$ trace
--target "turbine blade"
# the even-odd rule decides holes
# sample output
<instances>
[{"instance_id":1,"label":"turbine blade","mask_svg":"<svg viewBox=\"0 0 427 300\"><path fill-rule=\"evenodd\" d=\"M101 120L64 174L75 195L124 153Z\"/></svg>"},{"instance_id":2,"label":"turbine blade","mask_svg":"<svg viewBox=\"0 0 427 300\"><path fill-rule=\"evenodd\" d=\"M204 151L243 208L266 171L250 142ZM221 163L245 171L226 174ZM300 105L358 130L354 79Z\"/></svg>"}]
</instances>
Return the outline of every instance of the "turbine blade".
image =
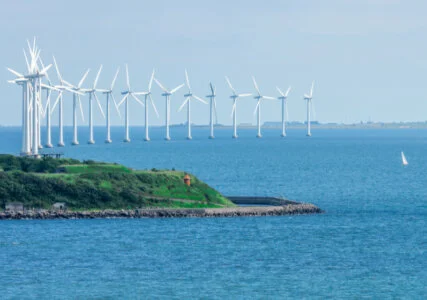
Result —
<instances>
[{"instance_id":1,"label":"turbine blade","mask_svg":"<svg viewBox=\"0 0 427 300\"><path fill-rule=\"evenodd\" d=\"M177 91L182 88L185 84L182 84L178 86L170 91L171 94L175 93Z\"/></svg>"},{"instance_id":2,"label":"turbine blade","mask_svg":"<svg viewBox=\"0 0 427 300\"><path fill-rule=\"evenodd\" d=\"M130 94L135 100L136 101L142 105L143 106L145 106L143 102L139 99L132 93Z\"/></svg>"},{"instance_id":3,"label":"turbine blade","mask_svg":"<svg viewBox=\"0 0 427 300\"><path fill-rule=\"evenodd\" d=\"M313 80L310 92L310 97L311 99L313 94L314 84L315 82Z\"/></svg>"},{"instance_id":4,"label":"turbine blade","mask_svg":"<svg viewBox=\"0 0 427 300\"><path fill-rule=\"evenodd\" d=\"M195 95L192 95L193 98L205 104L208 104L205 100Z\"/></svg>"},{"instance_id":5,"label":"turbine blade","mask_svg":"<svg viewBox=\"0 0 427 300\"><path fill-rule=\"evenodd\" d=\"M232 107L231 117L233 117L233 115L236 109L236 103L234 103Z\"/></svg>"},{"instance_id":6,"label":"turbine blade","mask_svg":"<svg viewBox=\"0 0 427 300\"><path fill-rule=\"evenodd\" d=\"M288 97L288 95L291 90L291 86L290 85L285 94L285 97Z\"/></svg>"},{"instance_id":7,"label":"turbine blade","mask_svg":"<svg viewBox=\"0 0 427 300\"><path fill-rule=\"evenodd\" d=\"M277 88L276 86L276 88L280 94L281 96L285 97L285 95L278 86Z\"/></svg>"},{"instance_id":8,"label":"turbine blade","mask_svg":"<svg viewBox=\"0 0 427 300\"><path fill-rule=\"evenodd\" d=\"M110 90L113 90L113 88L115 84L116 79L117 79L120 68L121 67L118 67L114 77L111 85Z\"/></svg>"},{"instance_id":9,"label":"turbine blade","mask_svg":"<svg viewBox=\"0 0 427 300\"><path fill-rule=\"evenodd\" d=\"M155 77L154 80L159 87L166 93L170 93L169 92Z\"/></svg>"},{"instance_id":10,"label":"turbine blade","mask_svg":"<svg viewBox=\"0 0 427 300\"><path fill-rule=\"evenodd\" d=\"M14 69L8 68L6 69L8 70L12 73L18 77L23 77L25 76L21 74L16 71L12 70Z\"/></svg>"},{"instance_id":11,"label":"turbine blade","mask_svg":"<svg viewBox=\"0 0 427 300\"><path fill-rule=\"evenodd\" d=\"M129 75L128 70L128 66L126 63L126 82L128 89L129 92L130 90L130 86Z\"/></svg>"},{"instance_id":12,"label":"turbine blade","mask_svg":"<svg viewBox=\"0 0 427 300\"><path fill-rule=\"evenodd\" d=\"M151 94L149 94L150 101L155 112L157 116L157 118L159 118L159 114L152 98Z\"/></svg>"},{"instance_id":13,"label":"turbine blade","mask_svg":"<svg viewBox=\"0 0 427 300\"><path fill-rule=\"evenodd\" d=\"M217 107L215 98L212 99L214 106L215 122L215 124L218 124L218 118L217 111Z\"/></svg>"},{"instance_id":14,"label":"turbine blade","mask_svg":"<svg viewBox=\"0 0 427 300\"><path fill-rule=\"evenodd\" d=\"M236 93L236 92L232 86L230 81L228 77L226 75L225 78L230 88L233 92L235 95Z\"/></svg>"},{"instance_id":15,"label":"turbine blade","mask_svg":"<svg viewBox=\"0 0 427 300\"><path fill-rule=\"evenodd\" d=\"M113 100L113 102L115 106L117 112L120 118L121 118L121 114L117 103L113 93L110 93L111 96Z\"/></svg>"},{"instance_id":16,"label":"turbine blade","mask_svg":"<svg viewBox=\"0 0 427 300\"><path fill-rule=\"evenodd\" d=\"M262 96L262 99L276 100L276 98L274 97L266 96Z\"/></svg>"},{"instance_id":17,"label":"turbine blade","mask_svg":"<svg viewBox=\"0 0 427 300\"><path fill-rule=\"evenodd\" d=\"M85 80L87 76L90 71L90 69L86 69L88 70L86 71L81 79L78 84L77 87L80 88Z\"/></svg>"},{"instance_id":18,"label":"turbine blade","mask_svg":"<svg viewBox=\"0 0 427 300\"><path fill-rule=\"evenodd\" d=\"M60 91L56 100L54 103L54 104L51 109L50 113L54 111L55 110L57 103L58 105L59 100L62 95L62 91Z\"/></svg>"},{"instance_id":19,"label":"turbine blade","mask_svg":"<svg viewBox=\"0 0 427 300\"><path fill-rule=\"evenodd\" d=\"M151 89L155 73L155 70L153 69L150 79L148 87L148 91L151 92Z\"/></svg>"},{"instance_id":20,"label":"turbine blade","mask_svg":"<svg viewBox=\"0 0 427 300\"><path fill-rule=\"evenodd\" d=\"M45 117L48 110L48 105L50 104L51 92L49 89L48 91L47 95L48 93L46 104L44 111L43 118Z\"/></svg>"},{"instance_id":21,"label":"turbine blade","mask_svg":"<svg viewBox=\"0 0 427 300\"><path fill-rule=\"evenodd\" d=\"M259 95L261 95L257 84L255 78L252 76L253 81L255 88Z\"/></svg>"},{"instance_id":22,"label":"turbine blade","mask_svg":"<svg viewBox=\"0 0 427 300\"><path fill-rule=\"evenodd\" d=\"M63 84L62 78L60 73L59 70L55 57L53 56L54 63L57 73L58 78L61 84Z\"/></svg>"},{"instance_id":23,"label":"turbine blade","mask_svg":"<svg viewBox=\"0 0 427 300\"><path fill-rule=\"evenodd\" d=\"M65 80L63 80L63 84L64 83L70 87L73 88L75 88L75 86L67 81Z\"/></svg>"},{"instance_id":24,"label":"turbine blade","mask_svg":"<svg viewBox=\"0 0 427 300\"><path fill-rule=\"evenodd\" d=\"M28 58L26 54L25 49L23 49L23 51L26 63L28 73L29 72L31 72L29 63Z\"/></svg>"},{"instance_id":25,"label":"turbine blade","mask_svg":"<svg viewBox=\"0 0 427 300\"><path fill-rule=\"evenodd\" d=\"M118 104L118 106L122 106L121 105L126 99L129 95L129 93L126 93L126 94Z\"/></svg>"},{"instance_id":26,"label":"turbine blade","mask_svg":"<svg viewBox=\"0 0 427 300\"><path fill-rule=\"evenodd\" d=\"M49 64L47 67L43 68L40 72L40 74L46 74L46 73L52 66L52 64Z\"/></svg>"},{"instance_id":27,"label":"turbine blade","mask_svg":"<svg viewBox=\"0 0 427 300\"><path fill-rule=\"evenodd\" d=\"M214 94L215 96L215 90L211 82L210 83L210 88L213 96Z\"/></svg>"},{"instance_id":28,"label":"turbine blade","mask_svg":"<svg viewBox=\"0 0 427 300\"><path fill-rule=\"evenodd\" d=\"M185 70L185 75L187 87L188 87L190 91L191 93L191 88L188 76L187 70Z\"/></svg>"},{"instance_id":29,"label":"turbine blade","mask_svg":"<svg viewBox=\"0 0 427 300\"><path fill-rule=\"evenodd\" d=\"M259 108L261 102L259 99L258 101L254 111L254 116L256 113Z\"/></svg>"},{"instance_id":30,"label":"turbine blade","mask_svg":"<svg viewBox=\"0 0 427 300\"><path fill-rule=\"evenodd\" d=\"M84 123L84 114L82 105L80 95L77 95L79 104L80 111L82 120Z\"/></svg>"},{"instance_id":31,"label":"turbine blade","mask_svg":"<svg viewBox=\"0 0 427 300\"><path fill-rule=\"evenodd\" d=\"M93 92L93 94L95 98L101 113L105 120L105 115L102 108L101 104L95 92Z\"/></svg>"},{"instance_id":32,"label":"turbine blade","mask_svg":"<svg viewBox=\"0 0 427 300\"><path fill-rule=\"evenodd\" d=\"M188 102L190 98L191 97L187 97L180 107L179 107L178 111L179 113L182 109Z\"/></svg>"},{"instance_id":33,"label":"turbine blade","mask_svg":"<svg viewBox=\"0 0 427 300\"><path fill-rule=\"evenodd\" d=\"M99 78L101 72L103 67L103 65L101 64L98 72L93 85L93 89L95 89Z\"/></svg>"},{"instance_id":34,"label":"turbine blade","mask_svg":"<svg viewBox=\"0 0 427 300\"><path fill-rule=\"evenodd\" d=\"M250 93L246 93L244 94L239 94L237 95L240 99L240 97L245 97L252 96L252 94Z\"/></svg>"}]
</instances>

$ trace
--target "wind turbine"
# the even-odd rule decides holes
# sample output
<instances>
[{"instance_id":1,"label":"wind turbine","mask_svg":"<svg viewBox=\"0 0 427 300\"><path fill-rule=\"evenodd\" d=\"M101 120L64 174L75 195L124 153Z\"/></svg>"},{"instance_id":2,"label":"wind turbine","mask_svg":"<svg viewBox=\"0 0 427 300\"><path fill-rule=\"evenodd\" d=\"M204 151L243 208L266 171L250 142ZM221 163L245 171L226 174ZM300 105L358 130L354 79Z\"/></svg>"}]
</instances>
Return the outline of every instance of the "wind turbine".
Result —
<instances>
[{"instance_id":1,"label":"wind turbine","mask_svg":"<svg viewBox=\"0 0 427 300\"><path fill-rule=\"evenodd\" d=\"M170 139L169 131L170 111L170 96L172 95L186 84L182 84L169 91L169 90L164 87L155 77L154 80L158 86L162 89L164 93L161 95L165 97L166 101L166 117L165 121L166 133L165 140L169 141Z\"/></svg>"},{"instance_id":2,"label":"wind turbine","mask_svg":"<svg viewBox=\"0 0 427 300\"><path fill-rule=\"evenodd\" d=\"M154 77L155 71L153 70L148 86L148 90L147 92L143 92L135 93L137 95L144 95L145 115L145 136L144 140L146 141L150 141L149 134L148 111L148 97L157 116L158 118L159 116L159 115L156 107L153 101L151 94L151 89Z\"/></svg>"},{"instance_id":3,"label":"wind turbine","mask_svg":"<svg viewBox=\"0 0 427 300\"><path fill-rule=\"evenodd\" d=\"M310 111L311 105L313 93L314 83L314 81L313 80L309 95L305 94L304 95L304 100L308 101L307 102L307 136L311 137L311 128Z\"/></svg>"},{"instance_id":4,"label":"wind turbine","mask_svg":"<svg viewBox=\"0 0 427 300\"><path fill-rule=\"evenodd\" d=\"M82 95L84 95L80 92L74 90L65 85L66 83L63 79L59 71L59 70L55 57L53 57L54 63L57 73L58 78L60 82L60 85L53 86L60 91L50 113L52 113L57 105L59 104L59 138L58 147L64 147L65 145L63 139L63 92L66 90L74 94L76 93Z\"/></svg>"},{"instance_id":5,"label":"wind turbine","mask_svg":"<svg viewBox=\"0 0 427 300\"><path fill-rule=\"evenodd\" d=\"M218 123L217 117L216 100L215 101L216 93L216 87L213 86L211 82L210 84L211 94L206 96L206 97L210 99L210 134L209 139L214 139L214 121L213 123L214 114L215 112L215 123Z\"/></svg>"},{"instance_id":6,"label":"wind turbine","mask_svg":"<svg viewBox=\"0 0 427 300\"><path fill-rule=\"evenodd\" d=\"M36 48L35 38L32 49L28 41L31 58L31 63L29 64L27 59L28 74L24 75L12 69L6 68L17 77L15 80L9 81L11 82L19 84L23 86L23 103L22 110L23 108L22 116L24 117L23 122L23 135L22 139L23 143L21 151L23 155L31 154L38 158L39 156L38 152L40 144L40 137L39 139L40 131L40 117L43 110L41 102L41 89L42 87L41 78L46 75L47 71L51 66L50 65L40 70L37 65L37 63L41 50Z\"/></svg>"},{"instance_id":7,"label":"wind turbine","mask_svg":"<svg viewBox=\"0 0 427 300\"><path fill-rule=\"evenodd\" d=\"M82 121L84 121L84 116L80 95L84 94L80 92L86 90L81 88L81 87L88 74L90 70L89 68L84 74L77 86L75 86L64 80L62 81L65 83L74 91L73 96L73 138L72 145L77 145L79 144L78 140L77 119L77 105L79 105Z\"/></svg>"},{"instance_id":8,"label":"wind turbine","mask_svg":"<svg viewBox=\"0 0 427 300\"><path fill-rule=\"evenodd\" d=\"M188 132L187 139L190 140L192 139L191 132L191 100L194 99L199 101L205 104L207 104L207 102L201 98L193 94L191 88L188 76L186 69L185 71L186 83L189 90L188 93L184 95L185 99L185 100L182 104L178 110L179 111L181 111L183 107L187 104L187 124Z\"/></svg>"},{"instance_id":9,"label":"wind turbine","mask_svg":"<svg viewBox=\"0 0 427 300\"><path fill-rule=\"evenodd\" d=\"M256 89L258 95L253 98L257 100L257 104L255 109L254 114L257 113L257 127L258 129L257 134L257 138L261 138L262 137L261 132L261 101L264 99L276 100L274 99L276 98L272 97L261 95L260 91L254 77L252 77L255 89Z\"/></svg>"},{"instance_id":10,"label":"wind turbine","mask_svg":"<svg viewBox=\"0 0 427 300\"><path fill-rule=\"evenodd\" d=\"M143 106L145 105L134 95L138 94L134 92L131 89L130 85L128 69L128 65L126 63L126 76L127 90L122 92L123 93L120 94L125 95L118 105L119 106L123 103L125 103L125 135L124 142L130 142L129 133L129 102L128 100L130 95L135 101L136 101L142 105Z\"/></svg>"},{"instance_id":11,"label":"wind turbine","mask_svg":"<svg viewBox=\"0 0 427 300\"><path fill-rule=\"evenodd\" d=\"M112 99L119 116L120 118L121 116L120 111L119 111L117 103L114 96L113 91L114 85L118 75L119 71L119 67L116 72L109 90L105 90L101 91L106 95L106 112L107 114L106 118L107 136L105 142L106 143L110 143L112 142L111 138L110 127L110 99Z\"/></svg>"},{"instance_id":12,"label":"wind turbine","mask_svg":"<svg viewBox=\"0 0 427 300\"><path fill-rule=\"evenodd\" d=\"M238 99L242 97L247 97L253 95L249 93L239 94L238 95L236 91L233 87L228 77L226 75L225 78L229 86L232 91L232 95L229 97L234 100L233 101L232 113L233 121L233 136L231 136L235 139L238 137L237 132L237 99Z\"/></svg>"},{"instance_id":13,"label":"wind turbine","mask_svg":"<svg viewBox=\"0 0 427 300\"><path fill-rule=\"evenodd\" d=\"M287 100L288 95L291 89L291 87L290 86L284 94L278 87L276 87L281 96L278 97L278 100L282 101L282 132L281 136L284 137L286 136L286 121L288 119ZM285 112L286 114L286 120L285 118Z\"/></svg>"},{"instance_id":14,"label":"wind turbine","mask_svg":"<svg viewBox=\"0 0 427 300\"><path fill-rule=\"evenodd\" d=\"M98 72L93 85L92 89L82 89L82 91L89 95L89 137L88 144L93 144L95 143L93 133L93 120L92 105L93 99L94 97L98 105L100 111L103 117L106 118L99 100L96 94L97 91L103 91L96 89L96 86L103 66L101 65Z\"/></svg>"}]
</instances>

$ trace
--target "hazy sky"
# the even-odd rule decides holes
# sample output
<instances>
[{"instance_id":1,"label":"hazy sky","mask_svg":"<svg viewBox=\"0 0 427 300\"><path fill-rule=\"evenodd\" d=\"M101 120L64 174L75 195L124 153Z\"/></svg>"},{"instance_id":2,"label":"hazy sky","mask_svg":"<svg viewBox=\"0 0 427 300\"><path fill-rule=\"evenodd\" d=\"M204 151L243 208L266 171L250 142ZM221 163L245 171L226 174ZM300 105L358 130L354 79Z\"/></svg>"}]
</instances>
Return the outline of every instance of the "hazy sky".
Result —
<instances>
[{"instance_id":1,"label":"hazy sky","mask_svg":"<svg viewBox=\"0 0 427 300\"><path fill-rule=\"evenodd\" d=\"M2 43L0 50L0 85L1 95L0 124L19 125L21 121L21 88L6 82L14 77L6 70L6 66L24 72L25 62L22 51L27 39L36 36L45 62L51 62L54 53L64 79L77 83L87 67L92 69L84 85L91 85L100 64L105 65L97 87L104 88L110 86L116 67L122 67L116 85L116 99L120 98L120 91L125 88L124 64L129 63L131 85L135 91L146 90L152 68L156 69L156 77L165 85L172 88L184 82L184 69L187 67L194 94L204 97L209 93L209 80L217 86L218 119L220 123L231 124L231 104L230 93L223 76L228 75L236 89L241 93L254 92L251 76L255 76L263 94L277 97L276 85L283 89L293 86L289 98L289 119L301 121L305 119L305 104L302 97L309 89L312 80L316 81L313 100L317 119L322 122L356 122L361 120L386 121L427 121L427 2L406 0L354 0L208 1L185 0L179 1L45 1L9 1L1 0L0 30ZM252 98L243 98L238 105L238 122L256 122L253 111L257 102ZM280 102L268 100L262 104L262 121L280 121ZM186 91L183 87L172 99L172 124L186 121L185 111L177 112ZM158 87L153 85L153 93L160 115L159 120L151 113L152 124L164 124L164 100ZM208 106L197 102L193 106L193 121L198 124L208 122ZM134 101L131 105L131 124L143 124L143 108ZM65 124L71 124L71 95L65 94ZM117 125L123 123L112 110L113 124ZM104 123L100 114L95 112L96 125ZM53 67L49 72L51 78L58 82ZM87 112L87 96L83 102ZM55 111L53 124L58 123Z\"/></svg>"}]
</instances>

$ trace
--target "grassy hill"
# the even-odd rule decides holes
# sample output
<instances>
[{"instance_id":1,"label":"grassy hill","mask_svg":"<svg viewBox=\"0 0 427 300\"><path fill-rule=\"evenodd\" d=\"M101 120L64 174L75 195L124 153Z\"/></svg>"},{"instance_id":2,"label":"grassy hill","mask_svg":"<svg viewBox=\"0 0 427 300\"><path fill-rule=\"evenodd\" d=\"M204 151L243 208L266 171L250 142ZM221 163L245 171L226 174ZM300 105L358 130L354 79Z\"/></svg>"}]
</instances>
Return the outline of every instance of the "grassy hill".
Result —
<instances>
[{"instance_id":1,"label":"grassy hill","mask_svg":"<svg viewBox=\"0 0 427 300\"><path fill-rule=\"evenodd\" d=\"M65 202L70 209L77 210L102 209L129 209L147 207L193 208L222 207L230 207L235 205L218 192L190 174L191 180L191 187L184 184L183 179L185 173L181 171L155 170L134 170L118 164L110 164L91 161L80 161L72 159L55 159L51 158L37 159L7 155L0 155L0 207L4 208L6 203L17 201L22 202L26 208L43 208L48 209L56 202Z\"/></svg>"}]
</instances>

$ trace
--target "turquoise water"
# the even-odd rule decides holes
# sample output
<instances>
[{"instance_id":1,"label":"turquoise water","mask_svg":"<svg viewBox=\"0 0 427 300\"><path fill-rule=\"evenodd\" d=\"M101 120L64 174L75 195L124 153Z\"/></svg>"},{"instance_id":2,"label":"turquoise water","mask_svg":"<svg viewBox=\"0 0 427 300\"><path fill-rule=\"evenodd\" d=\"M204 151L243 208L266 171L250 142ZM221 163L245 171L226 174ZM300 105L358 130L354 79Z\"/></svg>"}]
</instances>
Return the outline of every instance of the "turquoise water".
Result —
<instances>
[{"instance_id":1,"label":"turquoise water","mask_svg":"<svg viewBox=\"0 0 427 300\"><path fill-rule=\"evenodd\" d=\"M101 143L94 145L68 146L60 150L68 157L119 162L134 168L175 168L189 171L227 195L282 195L294 200L314 203L327 211L324 215L244 218L34 221L1 221L0 226L0 261L3 269L0 273L1 298L245 298L397 298L420 299L427 297L427 229L427 184L426 166L427 130L316 130L311 138L306 138L302 130L290 130L287 139L280 139L278 130L265 130L263 139L255 139L255 130L241 130L239 140L232 140L230 130L216 131L216 140L207 140L207 129L195 129L192 141L185 141L185 128L173 128L171 134L175 140L168 142L162 140L162 128L153 128L151 143L142 142L143 128L132 128L133 143L121 144L123 133L121 128L113 128L113 145L103 145L104 129L98 128L94 137ZM0 128L0 152L19 153L20 135L17 128ZM400 153L403 149L409 162L407 167L401 166ZM71 141L71 129L66 129L66 140ZM81 142L88 139L83 131Z\"/></svg>"}]
</instances>

